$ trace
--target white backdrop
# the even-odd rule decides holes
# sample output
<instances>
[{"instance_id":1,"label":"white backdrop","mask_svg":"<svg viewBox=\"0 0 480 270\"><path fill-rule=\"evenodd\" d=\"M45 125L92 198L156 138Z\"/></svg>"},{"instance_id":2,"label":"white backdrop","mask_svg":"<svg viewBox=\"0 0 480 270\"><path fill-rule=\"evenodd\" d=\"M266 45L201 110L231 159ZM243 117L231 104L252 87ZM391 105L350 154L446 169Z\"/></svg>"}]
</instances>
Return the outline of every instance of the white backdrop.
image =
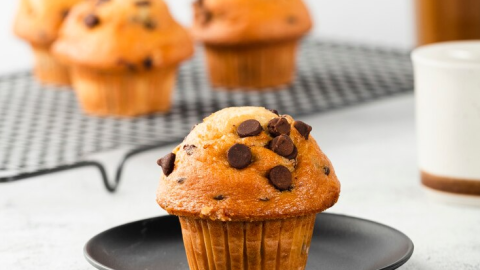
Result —
<instances>
[{"instance_id":1,"label":"white backdrop","mask_svg":"<svg viewBox=\"0 0 480 270\"><path fill-rule=\"evenodd\" d=\"M343 40L407 48L412 47L415 41L414 28L414 15L412 0L306 0L315 21L314 35L320 38L333 38ZM32 60L30 52L27 45L12 35L12 21L15 13L18 0L9 0L0 2L0 73L6 73L18 70L27 69L31 66ZM186 25L190 24L191 13L190 4L193 0L167 0L174 15L179 21Z\"/></svg>"}]
</instances>

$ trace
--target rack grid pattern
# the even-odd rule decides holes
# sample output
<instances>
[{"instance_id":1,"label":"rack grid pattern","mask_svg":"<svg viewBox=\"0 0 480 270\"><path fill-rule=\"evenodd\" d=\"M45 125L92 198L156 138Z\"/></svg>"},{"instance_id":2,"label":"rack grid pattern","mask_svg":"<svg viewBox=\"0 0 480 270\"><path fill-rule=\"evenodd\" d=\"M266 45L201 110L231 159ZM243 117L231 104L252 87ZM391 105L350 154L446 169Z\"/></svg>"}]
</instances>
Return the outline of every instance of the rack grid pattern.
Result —
<instances>
[{"instance_id":1,"label":"rack grid pattern","mask_svg":"<svg viewBox=\"0 0 480 270\"><path fill-rule=\"evenodd\" d=\"M413 73L408 51L397 50L331 42L320 42L310 39L303 41L298 59L297 77L293 84L277 91L252 92L230 91L223 89L212 89L208 82L202 51L199 47L196 56L180 68L172 110L167 114L158 114L130 119L102 118L88 116L82 113L71 89L38 85L30 72L17 73L0 77L0 182L12 181L50 172L84 166L96 166L100 169L107 189L114 191L119 181L124 161L134 154L157 147L181 140L190 131L192 126L209 114L224 107L251 105L276 109L281 113L296 116L318 113L353 105L404 92L413 91ZM117 172L115 183L109 183L102 164L88 159L90 155L127 146L133 150L127 153Z\"/></svg>"}]
</instances>

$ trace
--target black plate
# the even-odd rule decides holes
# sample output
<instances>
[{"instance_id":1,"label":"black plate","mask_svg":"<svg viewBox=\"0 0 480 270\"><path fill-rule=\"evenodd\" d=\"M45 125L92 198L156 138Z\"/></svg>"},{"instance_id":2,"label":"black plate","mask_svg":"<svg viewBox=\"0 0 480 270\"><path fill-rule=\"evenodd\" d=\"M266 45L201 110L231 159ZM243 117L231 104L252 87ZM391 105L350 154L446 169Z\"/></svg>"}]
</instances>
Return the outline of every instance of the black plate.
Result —
<instances>
[{"instance_id":1,"label":"black plate","mask_svg":"<svg viewBox=\"0 0 480 270\"><path fill-rule=\"evenodd\" d=\"M316 269L326 270L333 269L354 269L359 270L396 269L407 261L413 253L414 246L411 240L404 234L387 226L367 220L341 215L323 213L318 215L309 254L307 269L311 270ZM113 228L99 234L90 240L86 245L84 250L86 259L96 268L104 270L135 270L139 269L160 270L175 270L188 269L178 218L174 216L164 216L130 223Z\"/></svg>"}]
</instances>

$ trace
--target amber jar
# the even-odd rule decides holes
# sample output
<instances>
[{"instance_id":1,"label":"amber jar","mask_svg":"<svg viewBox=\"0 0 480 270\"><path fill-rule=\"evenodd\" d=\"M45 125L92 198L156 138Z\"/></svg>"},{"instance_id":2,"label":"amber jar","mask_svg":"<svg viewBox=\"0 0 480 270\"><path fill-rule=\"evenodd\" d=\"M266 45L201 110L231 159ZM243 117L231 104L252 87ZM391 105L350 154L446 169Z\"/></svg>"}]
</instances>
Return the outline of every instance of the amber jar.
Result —
<instances>
[{"instance_id":1,"label":"amber jar","mask_svg":"<svg viewBox=\"0 0 480 270\"><path fill-rule=\"evenodd\" d=\"M416 0L417 25L418 45L422 45L432 43L446 41L457 40L480 39L480 0Z\"/></svg>"}]
</instances>

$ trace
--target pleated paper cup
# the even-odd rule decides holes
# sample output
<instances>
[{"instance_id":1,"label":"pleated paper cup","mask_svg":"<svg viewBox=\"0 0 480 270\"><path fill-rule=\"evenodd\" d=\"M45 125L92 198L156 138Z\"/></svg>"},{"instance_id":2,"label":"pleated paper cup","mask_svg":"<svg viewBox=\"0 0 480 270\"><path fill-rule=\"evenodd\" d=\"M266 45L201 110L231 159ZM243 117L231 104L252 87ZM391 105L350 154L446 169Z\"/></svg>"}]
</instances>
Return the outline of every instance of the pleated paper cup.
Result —
<instances>
[{"instance_id":1,"label":"pleated paper cup","mask_svg":"<svg viewBox=\"0 0 480 270\"><path fill-rule=\"evenodd\" d=\"M282 43L235 46L223 46L205 45L205 49L211 83L215 86L227 88L242 88L255 90L286 85L292 82L295 74L296 58L296 54L298 41L291 41Z\"/></svg>"},{"instance_id":2,"label":"pleated paper cup","mask_svg":"<svg viewBox=\"0 0 480 270\"><path fill-rule=\"evenodd\" d=\"M38 46L32 45L32 49L34 54L35 63L34 72L35 77L43 84L47 84L63 86L70 85L70 77L68 68L56 60L51 53L48 46Z\"/></svg>"},{"instance_id":3,"label":"pleated paper cup","mask_svg":"<svg viewBox=\"0 0 480 270\"><path fill-rule=\"evenodd\" d=\"M129 117L159 112L168 112L171 106L171 99L176 76L177 69L176 65L171 67L159 68L148 71L136 71L113 72L99 71L81 67L72 67L72 73L73 85L80 103L84 111L88 114L99 116L106 116Z\"/></svg>"},{"instance_id":4,"label":"pleated paper cup","mask_svg":"<svg viewBox=\"0 0 480 270\"><path fill-rule=\"evenodd\" d=\"M179 217L181 224L184 243L190 270L223 270L248 269L271 270L300 270L305 268L307 261L316 215L303 216L285 219L249 222L226 222L188 217Z\"/></svg>"}]
</instances>

